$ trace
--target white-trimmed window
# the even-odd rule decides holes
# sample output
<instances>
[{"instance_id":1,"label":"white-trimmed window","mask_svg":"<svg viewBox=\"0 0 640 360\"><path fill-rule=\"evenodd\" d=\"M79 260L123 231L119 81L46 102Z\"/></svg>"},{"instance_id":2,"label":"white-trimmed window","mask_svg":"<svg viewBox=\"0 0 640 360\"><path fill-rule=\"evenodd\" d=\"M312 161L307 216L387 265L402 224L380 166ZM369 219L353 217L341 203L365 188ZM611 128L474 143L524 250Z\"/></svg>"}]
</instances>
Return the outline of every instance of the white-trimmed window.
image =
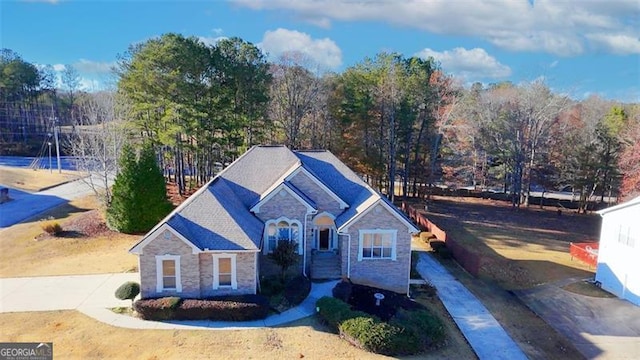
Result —
<instances>
[{"instance_id":1,"label":"white-trimmed window","mask_svg":"<svg viewBox=\"0 0 640 360\"><path fill-rule=\"evenodd\" d=\"M387 259L396 260L396 246L397 230L360 230L359 235L359 244L358 261L373 259Z\"/></svg>"},{"instance_id":2,"label":"white-trimmed window","mask_svg":"<svg viewBox=\"0 0 640 360\"><path fill-rule=\"evenodd\" d=\"M269 221L266 223L265 236L266 238L267 252L271 252L274 251L280 241L295 241L299 246L299 251L301 251L301 241L300 237L301 233L301 226L299 221L281 218L281 219Z\"/></svg>"},{"instance_id":3,"label":"white-trimmed window","mask_svg":"<svg viewBox=\"0 0 640 360\"><path fill-rule=\"evenodd\" d=\"M181 292L182 290L180 271L180 255L160 255L156 256L157 292L170 291Z\"/></svg>"},{"instance_id":4,"label":"white-trimmed window","mask_svg":"<svg viewBox=\"0 0 640 360\"><path fill-rule=\"evenodd\" d=\"M236 254L213 254L213 289L229 288L233 289L237 289L236 266Z\"/></svg>"}]
</instances>

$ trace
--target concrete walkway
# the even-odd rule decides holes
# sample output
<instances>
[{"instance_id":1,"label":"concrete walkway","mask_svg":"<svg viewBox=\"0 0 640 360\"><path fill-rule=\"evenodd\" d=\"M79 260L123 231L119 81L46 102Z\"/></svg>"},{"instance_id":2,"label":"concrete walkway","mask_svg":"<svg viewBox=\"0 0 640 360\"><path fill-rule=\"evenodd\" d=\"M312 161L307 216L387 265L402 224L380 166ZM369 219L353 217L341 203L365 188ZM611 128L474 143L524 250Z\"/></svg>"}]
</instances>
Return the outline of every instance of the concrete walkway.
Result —
<instances>
[{"instance_id":1,"label":"concrete walkway","mask_svg":"<svg viewBox=\"0 0 640 360\"><path fill-rule=\"evenodd\" d=\"M14 200L0 205L0 229L9 227L15 224L42 213L49 209L79 197L91 194L93 190L83 180L76 180L40 192L30 193L11 188L8 196ZM4 187L0 183L0 187Z\"/></svg>"},{"instance_id":2,"label":"concrete walkway","mask_svg":"<svg viewBox=\"0 0 640 360\"><path fill-rule=\"evenodd\" d=\"M226 330L269 327L284 324L310 316L315 313L316 301L323 296L331 296L332 289L338 281L332 281L321 283L312 283L312 288L308 297L298 306L279 314L270 316L262 320L247 322L193 321L148 321L126 315L121 315L113 312L108 308L132 305L129 300L122 301L115 298L114 294L116 289L123 283L127 281L139 281L139 273L123 273L117 274L82 275L42 277L8 278L0 279L0 313L11 312L64 310L77 310L97 320L112 326L135 329L180 329L203 330Z\"/></svg>"},{"instance_id":3,"label":"concrete walkway","mask_svg":"<svg viewBox=\"0 0 640 360\"><path fill-rule=\"evenodd\" d=\"M503 359L508 360L527 359L524 353L485 307L475 296L450 274L447 270L428 254L421 252L417 268L422 277L436 287L440 299L477 355L481 359Z\"/></svg>"}]
</instances>

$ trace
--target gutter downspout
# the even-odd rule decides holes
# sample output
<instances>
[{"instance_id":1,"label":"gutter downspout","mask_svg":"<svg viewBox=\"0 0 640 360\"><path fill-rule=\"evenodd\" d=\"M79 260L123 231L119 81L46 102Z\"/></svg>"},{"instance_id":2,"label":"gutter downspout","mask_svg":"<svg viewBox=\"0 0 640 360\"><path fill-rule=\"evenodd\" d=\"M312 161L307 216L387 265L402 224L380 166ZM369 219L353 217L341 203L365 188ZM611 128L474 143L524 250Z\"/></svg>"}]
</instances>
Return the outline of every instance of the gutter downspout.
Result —
<instances>
[{"instance_id":1,"label":"gutter downspout","mask_svg":"<svg viewBox=\"0 0 640 360\"><path fill-rule=\"evenodd\" d=\"M347 236L348 239L347 244L347 278L351 279L350 278L350 274L351 246L351 234L347 233L342 233L338 232L338 235L342 235Z\"/></svg>"},{"instance_id":2,"label":"gutter downspout","mask_svg":"<svg viewBox=\"0 0 640 360\"><path fill-rule=\"evenodd\" d=\"M302 245L303 255L303 276L307 277L306 270L306 253L307 235L308 237L307 231L308 217L318 212L316 211L317 212L306 213L305 216L304 226L303 233L303 241Z\"/></svg>"}]
</instances>

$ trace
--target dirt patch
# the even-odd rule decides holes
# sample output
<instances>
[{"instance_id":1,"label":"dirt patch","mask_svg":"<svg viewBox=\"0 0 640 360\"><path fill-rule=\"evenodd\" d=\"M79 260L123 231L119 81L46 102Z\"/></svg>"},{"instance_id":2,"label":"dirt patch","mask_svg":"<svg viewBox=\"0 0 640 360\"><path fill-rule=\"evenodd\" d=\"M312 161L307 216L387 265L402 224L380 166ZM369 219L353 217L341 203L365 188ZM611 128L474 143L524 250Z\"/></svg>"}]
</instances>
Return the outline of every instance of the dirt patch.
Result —
<instances>
[{"instance_id":1,"label":"dirt patch","mask_svg":"<svg viewBox=\"0 0 640 360\"><path fill-rule=\"evenodd\" d=\"M0 183L8 187L29 191L38 191L70 181L78 179L82 174L76 171L64 170L60 174L56 170L52 172L41 169L37 170L20 168L3 166L0 166Z\"/></svg>"}]
</instances>

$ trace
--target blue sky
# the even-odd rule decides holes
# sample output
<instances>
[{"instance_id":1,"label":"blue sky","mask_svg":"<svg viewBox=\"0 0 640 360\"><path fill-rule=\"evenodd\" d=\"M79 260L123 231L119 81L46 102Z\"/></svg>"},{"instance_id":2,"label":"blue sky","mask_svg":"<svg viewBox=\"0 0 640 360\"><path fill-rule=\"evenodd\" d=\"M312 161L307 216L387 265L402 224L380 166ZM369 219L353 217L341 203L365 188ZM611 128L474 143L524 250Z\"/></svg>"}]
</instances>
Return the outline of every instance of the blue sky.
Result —
<instances>
[{"instance_id":1,"label":"blue sky","mask_svg":"<svg viewBox=\"0 0 640 360\"><path fill-rule=\"evenodd\" d=\"M237 36L258 45L273 59L285 51L299 51L305 53L325 70L340 71L381 51L395 51L407 56L432 56L440 61L444 71L453 75L462 83L511 81L515 83L543 78L553 90L581 99L595 93L607 98L628 102L640 102L640 3L636 0L492 0L374 0L362 1L340 0L213 0L186 1L32 0L5 0L0 3L1 47L14 50L29 62L52 65L59 70L69 63L81 73L83 86L89 90L103 87L114 79L109 70L116 60L132 44L169 32L198 37L208 44L219 38Z\"/></svg>"}]
</instances>

